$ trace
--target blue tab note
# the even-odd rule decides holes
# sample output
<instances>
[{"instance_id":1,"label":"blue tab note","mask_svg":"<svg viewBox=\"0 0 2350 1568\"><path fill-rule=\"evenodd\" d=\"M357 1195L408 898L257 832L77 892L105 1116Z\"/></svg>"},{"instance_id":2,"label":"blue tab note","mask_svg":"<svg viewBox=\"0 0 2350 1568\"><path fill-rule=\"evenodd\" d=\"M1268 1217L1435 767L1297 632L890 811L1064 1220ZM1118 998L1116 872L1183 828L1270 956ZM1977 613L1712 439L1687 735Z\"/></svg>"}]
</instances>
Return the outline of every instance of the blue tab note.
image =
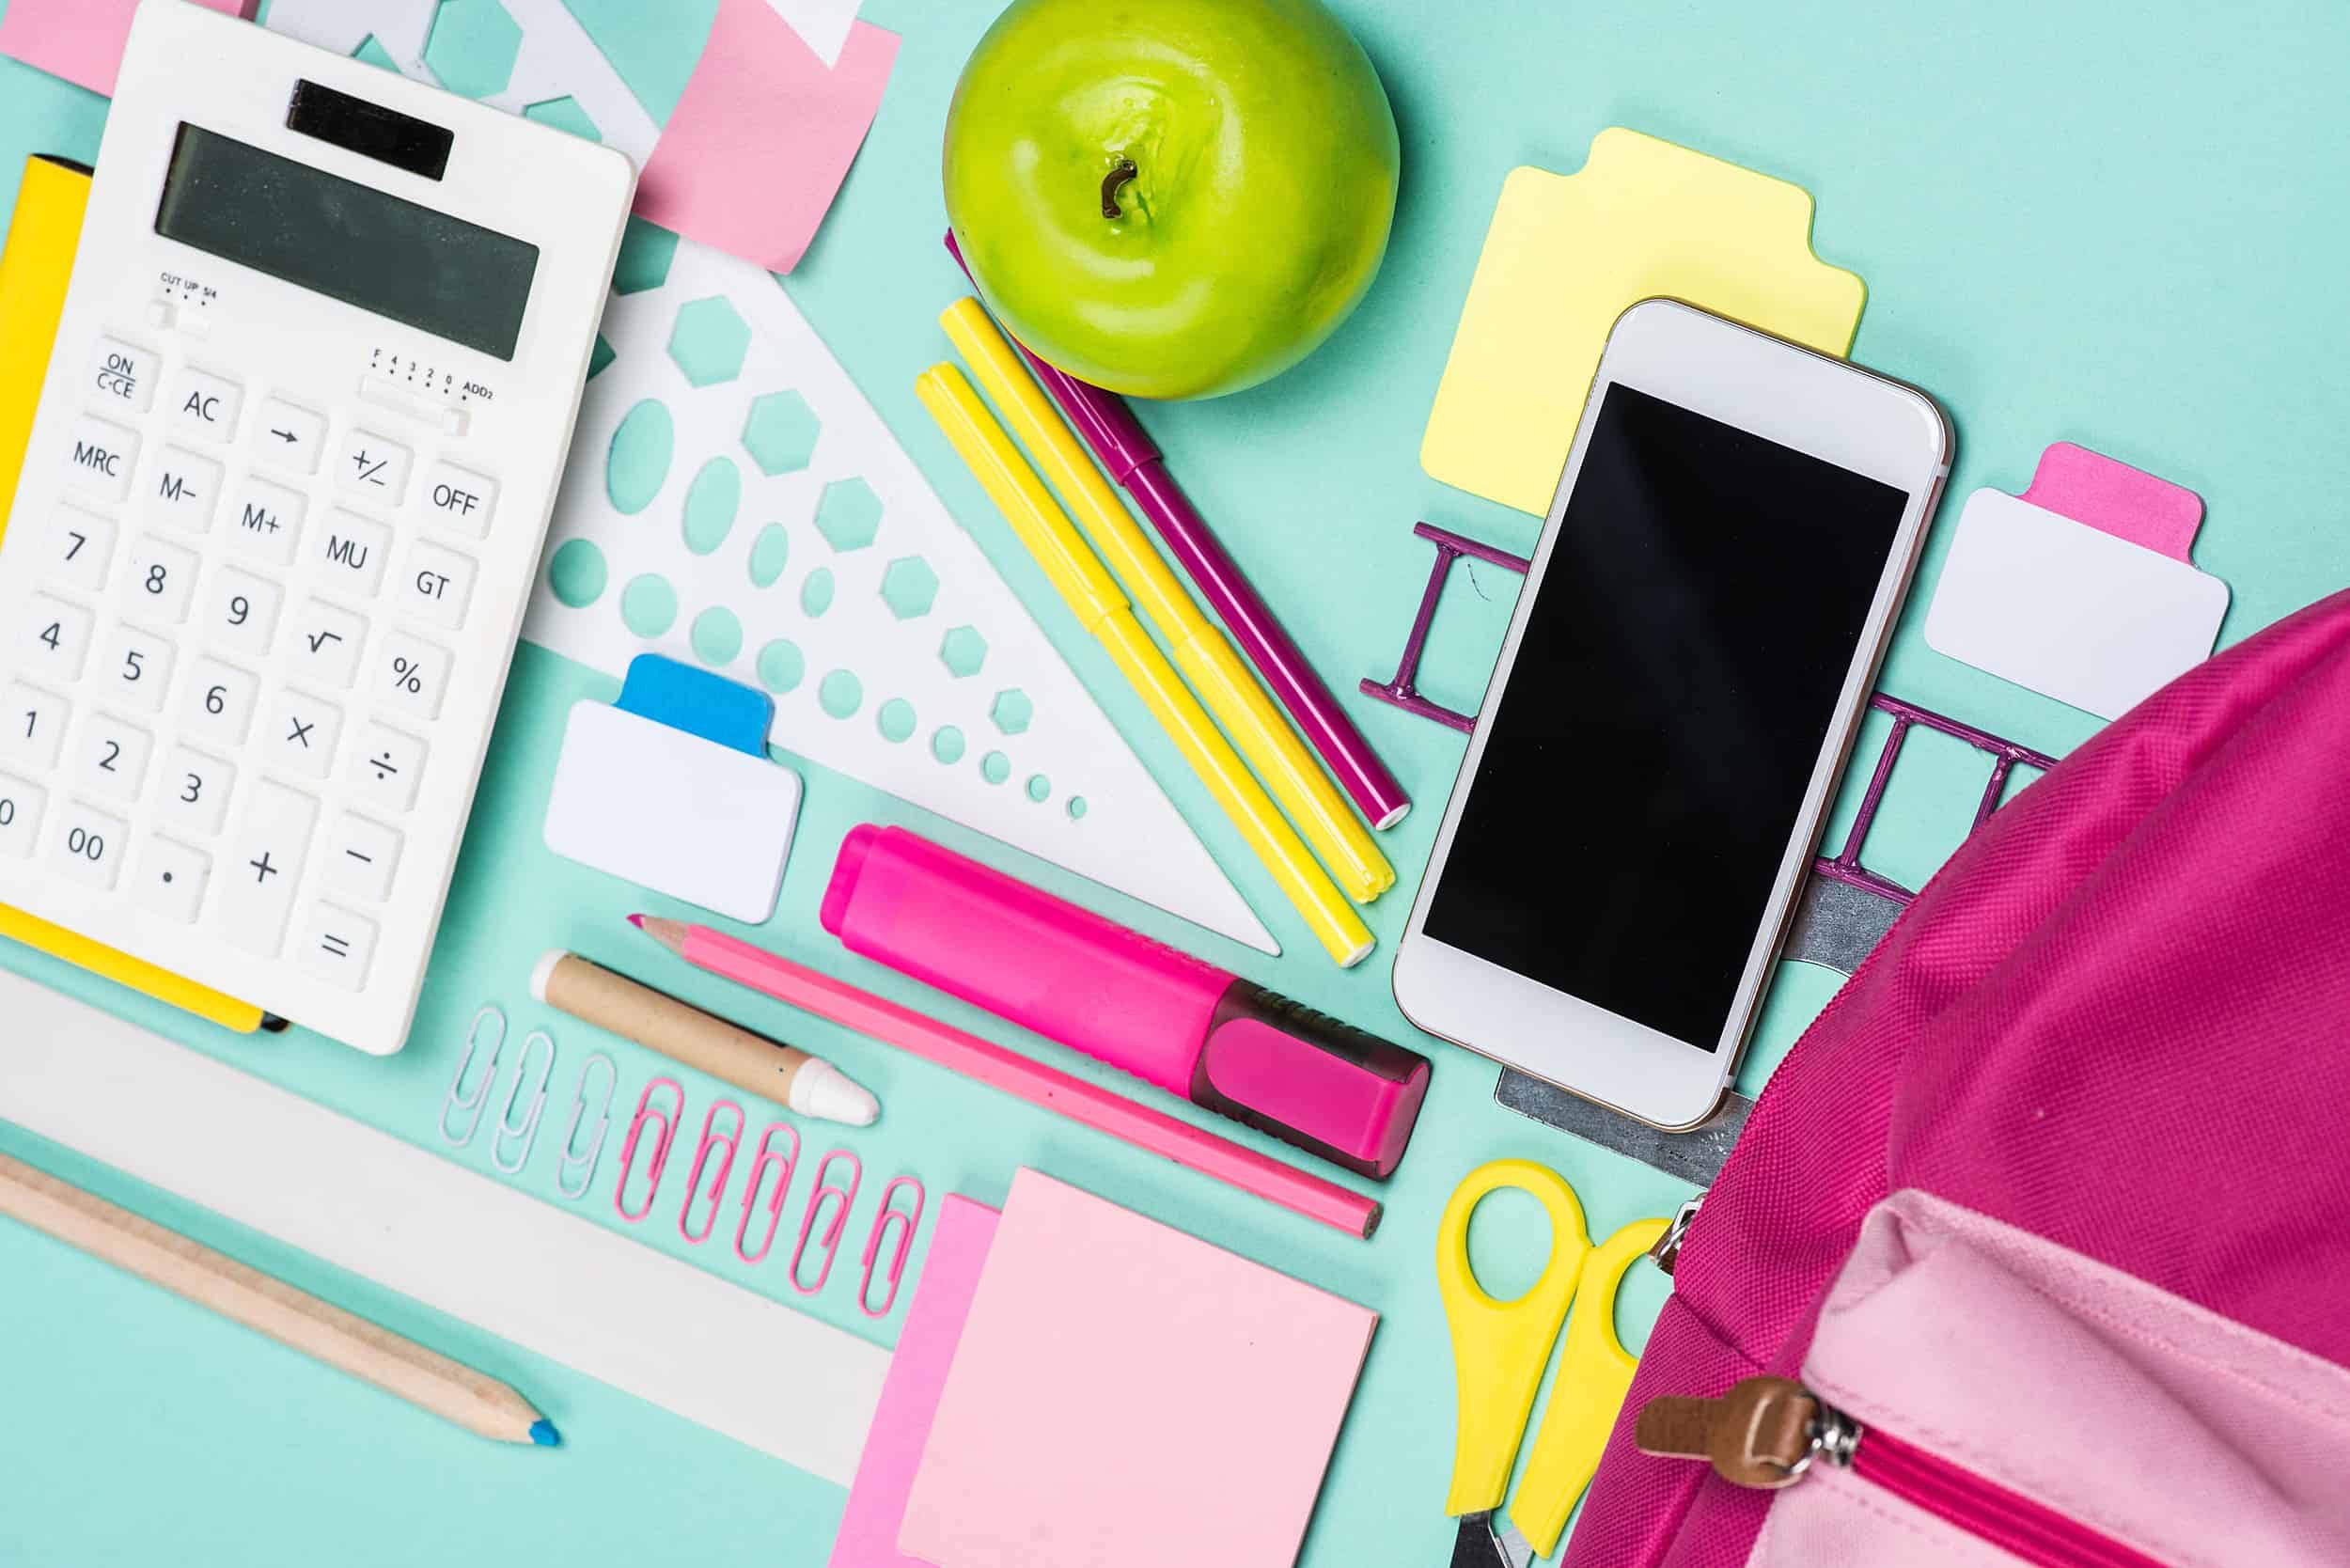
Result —
<instances>
[{"instance_id":1,"label":"blue tab note","mask_svg":"<svg viewBox=\"0 0 2350 1568\"><path fill-rule=\"evenodd\" d=\"M766 735L772 720L773 699L766 693L661 655L645 653L631 659L617 707L725 746L764 759Z\"/></svg>"}]
</instances>

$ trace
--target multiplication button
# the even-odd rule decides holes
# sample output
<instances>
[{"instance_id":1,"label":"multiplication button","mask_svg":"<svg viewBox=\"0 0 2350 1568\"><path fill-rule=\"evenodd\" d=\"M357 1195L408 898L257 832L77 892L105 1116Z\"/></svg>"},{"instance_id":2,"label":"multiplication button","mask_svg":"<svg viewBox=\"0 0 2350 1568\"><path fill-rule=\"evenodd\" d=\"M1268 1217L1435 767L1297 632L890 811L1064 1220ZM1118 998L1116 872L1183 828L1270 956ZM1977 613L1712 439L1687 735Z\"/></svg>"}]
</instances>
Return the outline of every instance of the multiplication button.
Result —
<instances>
[{"instance_id":1,"label":"multiplication button","mask_svg":"<svg viewBox=\"0 0 2350 1568\"><path fill-rule=\"evenodd\" d=\"M155 354L111 337L100 337L92 353L86 389L93 403L132 413L144 413L152 403L159 362Z\"/></svg>"},{"instance_id":2,"label":"multiplication button","mask_svg":"<svg viewBox=\"0 0 2350 1568\"><path fill-rule=\"evenodd\" d=\"M336 466L336 482L340 491L384 508L397 508L404 498L413 454L407 447L369 431L355 429L346 432Z\"/></svg>"},{"instance_id":3,"label":"multiplication button","mask_svg":"<svg viewBox=\"0 0 2350 1568\"><path fill-rule=\"evenodd\" d=\"M341 710L321 700L290 689L279 694L272 709L272 716L259 740L270 761L309 777L324 777L331 766L342 720Z\"/></svg>"},{"instance_id":4,"label":"multiplication button","mask_svg":"<svg viewBox=\"0 0 2350 1568\"><path fill-rule=\"evenodd\" d=\"M264 958L275 957L283 944L285 926L317 818L319 806L313 797L266 779L249 790L235 830L222 851L215 873L220 884L215 917L218 925L234 945Z\"/></svg>"},{"instance_id":5,"label":"multiplication button","mask_svg":"<svg viewBox=\"0 0 2350 1568\"><path fill-rule=\"evenodd\" d=\"M76 418L69 432L63 455L69 479L80 492L105 501L118 502L128 495L136 458L139 438L128 429L90 416Z\"/></svg>"}]
</instances>

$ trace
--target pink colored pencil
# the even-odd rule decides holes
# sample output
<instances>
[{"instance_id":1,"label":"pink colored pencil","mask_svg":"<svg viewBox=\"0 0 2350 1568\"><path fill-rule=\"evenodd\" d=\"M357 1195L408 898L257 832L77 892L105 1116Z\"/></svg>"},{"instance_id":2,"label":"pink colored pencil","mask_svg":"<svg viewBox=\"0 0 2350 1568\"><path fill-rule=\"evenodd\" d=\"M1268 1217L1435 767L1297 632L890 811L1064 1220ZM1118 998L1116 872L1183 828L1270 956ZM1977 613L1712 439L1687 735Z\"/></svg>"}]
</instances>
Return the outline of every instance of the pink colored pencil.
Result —
<instances>
[{"instance_id":1,"label":"pink colored pencil","mask_svg":"<svg viewBox=\"0 0 2350 1568\"><path fill-rule=\"evenodd\" d=\"M1277 1160L1045 1064L705 926L633 914L629 921L686 962L905 1052L1355 1236L1368 1238L1377 1227L1383 1206L1374 1199Z\"/></svg>"}]
</instances>

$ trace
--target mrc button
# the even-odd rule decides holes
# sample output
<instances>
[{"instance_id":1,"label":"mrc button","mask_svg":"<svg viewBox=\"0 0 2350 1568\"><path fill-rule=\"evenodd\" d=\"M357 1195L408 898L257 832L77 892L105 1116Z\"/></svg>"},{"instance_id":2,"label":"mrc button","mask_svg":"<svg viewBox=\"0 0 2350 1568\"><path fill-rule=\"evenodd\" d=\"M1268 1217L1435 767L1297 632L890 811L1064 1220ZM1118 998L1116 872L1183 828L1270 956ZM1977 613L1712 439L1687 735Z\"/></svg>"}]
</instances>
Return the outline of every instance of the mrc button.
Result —
<instances>
[{"instance_id":1,"label":"mrc button","mask_svg":"<svg viewBox=\"0 0 2350 1568\"><path fill-rule=\"evenodd\" d=\"M446 524L472 538L486 537L495 499L496 481L445 462L436 463L429 474L422 500L429 512Z\"/></svg>"}]
</instances>

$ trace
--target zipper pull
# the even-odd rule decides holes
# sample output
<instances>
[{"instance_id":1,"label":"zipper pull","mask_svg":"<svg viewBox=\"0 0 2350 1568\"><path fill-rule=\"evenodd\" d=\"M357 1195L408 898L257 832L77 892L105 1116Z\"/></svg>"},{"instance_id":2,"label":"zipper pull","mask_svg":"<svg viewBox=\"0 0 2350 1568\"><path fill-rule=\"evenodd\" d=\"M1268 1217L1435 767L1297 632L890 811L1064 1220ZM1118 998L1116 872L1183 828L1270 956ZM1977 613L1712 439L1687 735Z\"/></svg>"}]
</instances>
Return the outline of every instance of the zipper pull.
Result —
<instances>
[{"instance_id":1,"label":"zipper pull","mask_svg":"<svg viewBox=\"0 0 2350 1568\"><path fill-rule=\"evenodd\" d=\"M1841 1466L1848 1464L1863 1432L1858 1423L1820 1401L1796 1381L1762 1375L1743 1380L1717 1399L1663 1396L1649 1400L1636 1421L1636 1447L1653 1456L1706 1460L1722 1479L1749 1489L1777 1489L1794 1483L1822 1453Z\"/></svg>"},{"instance_id":2,"label":"zipper pull","mask_svg":"<svg viewBox=\"0 0 2350 1568\"><path fill-rule=\"evenodd\" d=\"M1691 1223L1699 1213L1705 1197L1705 1192L1700 1192L1681 1206L1647 1255L1659 1270L1669 1278L1673 1275L1679 1251Z\"/></svg>"}]
</instances>

